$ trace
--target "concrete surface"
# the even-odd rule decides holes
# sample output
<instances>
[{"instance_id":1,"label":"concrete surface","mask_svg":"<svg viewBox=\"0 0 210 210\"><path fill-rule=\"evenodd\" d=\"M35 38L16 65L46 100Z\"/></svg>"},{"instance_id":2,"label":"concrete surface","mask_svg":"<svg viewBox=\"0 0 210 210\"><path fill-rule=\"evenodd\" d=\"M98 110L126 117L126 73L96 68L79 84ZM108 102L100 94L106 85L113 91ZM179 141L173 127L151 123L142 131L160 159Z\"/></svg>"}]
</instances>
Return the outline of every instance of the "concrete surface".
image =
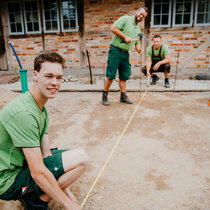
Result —
<instances>
[{"instance_id":1,"label":"concrete surface","mask_svg":"<svg viewBox=\"0 0 210 210\"><path fill-rule=\"evenodd\" d=\"M208 105L210 98L210 81L196 80L181 77L177 79L174 93L174 77L170 78L171 88L165 89L162 76L156 86L151 86L124 135L120 143L86 203L83 209L88 210L172 210L176 209L183 210L210 210L210 128L209 124L210 116L210 109ZM82 147L87 151L92 160L92 164L88 171L70 187L73 192L81 203L89 190L100 170L126 125L137 105L146 87L146 80L144 76L141 81L141 96L139 92L140 86L140 80L134 74L132 79L128 81L127 89L129 98L134 101L132 105L123 104L119 102L119 96L118 79L114 81L109 94L110 107L106 107L101 104L101 92L103 88L103 76L95 76L94 84L90 86L88 76L77 77L73 74L69 82L63 82L61 91L55 100L49 100L47 106L50 117L49 135L52 146L62 148L75 148ZM20 94L12 91L21 91L20 81L7 85L0 85L0 109L13 98ZM0 210L16 210L21 209L19 202L11 201L0 201ZM56 210L62 209L60 205L52 201L50 205L51 209ZM28 82L30 88L32 84L32 76Z\"/></svg>"},{"instance_id":2,"label":"concrete surface","mask_svg":"<svg viewBox=\"0 0 210 210\"><path fill-rule=\"evenodd\" d=\"M210 97L210 92L182 92L178 93L158 92L147 93L118 146L85 205L83 210L172 210L176 209L183 210L210 210L210 131L209 127L210 111L208 104ZM132 105L123 104L119 102L119 93L112 91L109 95L110 106L106 107L101 104L101 92L60 92L55 100L49 100L47 107L50 118L49 137L53 147L64 148L85 148L93 161L88 171L71 186L72 191L81 203L88 192L100 170L122 132L140 100L139 92L128 92L129 98L134 101ZM0 87L0 108L19 94L6 90ZM6 210L10 209L15 210L21 209L19 202L9 201L10 202L0 201L0 210ZM52 201L50 205L52 210L62 210L60 205Z\"/></svg>"}]
</instances>

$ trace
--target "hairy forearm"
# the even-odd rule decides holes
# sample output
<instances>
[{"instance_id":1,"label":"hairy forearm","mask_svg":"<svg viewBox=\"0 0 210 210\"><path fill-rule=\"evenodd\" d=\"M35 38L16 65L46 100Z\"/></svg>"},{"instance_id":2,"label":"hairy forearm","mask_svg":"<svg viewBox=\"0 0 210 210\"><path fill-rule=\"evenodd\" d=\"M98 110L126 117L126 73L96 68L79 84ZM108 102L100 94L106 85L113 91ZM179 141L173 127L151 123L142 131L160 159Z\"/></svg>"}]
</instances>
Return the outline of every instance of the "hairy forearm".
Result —
<instances>
[{"instance_id":1,"label":"hairy forearm","mask_svg":"<svg viewBox=\"0 0 210 210\"><path fill-rule=\"evenodd\" d=\"M151 67L152 63L151 62L147 62L146 65L147 76L148 74L149 76L149 74Z\"/></svg>"},{"instance_id":2,"label":"hairy forearm","mask_svg":"<svg viewBox=\"0 0 210 210\"><path fill-rule=\"evenodd\" d=\"M166 58L158 62L160 65L167 64L165 63L170 63L170 59L168 58Z\"/></svg>"},{"instance_id":3,"label":"hairy forearm","mask_svg":"<svg viewBox=\"0 0 210 210\"><path fill-rule=\"evenodd\" d=\"M138 44L137 45L136 43L135 48L138 53L143 53L142 50L142 44L140 43Z\"/></svg>"},{"instance_id":4,"label":"hairy forearm","mask_svg":"<svg viewBox=\"0 0 210 210\"><path fill-rule=\"evenodd\" d=\"M114 25L112 25L111 28L111 30L114 34L123 39L126 39L127 36L122 32Z\"/></svg>"},{"instance_id":5,"label":"hairy forearm","mask_svg":"<svg viewBox=\"0 0 210 210\"><path fill-rule=\"evenodd\" d=\"M52 198L62 205L64 207L68 206L68 204L72 202L69 198L63 191L58 184L57 180L55 179L53 175L47 168L42 168L44 169L34 172L31 174L34 180L41 189L51 198Z\"/></svg>"}]
</instances>

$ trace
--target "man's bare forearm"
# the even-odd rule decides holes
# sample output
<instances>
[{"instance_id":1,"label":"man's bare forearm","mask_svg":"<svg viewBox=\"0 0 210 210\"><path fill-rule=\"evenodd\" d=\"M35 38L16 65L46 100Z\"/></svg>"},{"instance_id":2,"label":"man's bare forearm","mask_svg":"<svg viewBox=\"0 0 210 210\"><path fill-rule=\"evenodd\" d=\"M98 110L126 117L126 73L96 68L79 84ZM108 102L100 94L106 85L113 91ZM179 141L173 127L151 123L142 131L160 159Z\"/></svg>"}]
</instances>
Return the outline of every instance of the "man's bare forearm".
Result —
<instances>
[{"instance_id":1,"label":"man's bare forearm","mask_svg":"<svg viewBox=\"0 0 210 210\"><path fill-rule=\"evenodd\" d=\"M123 39L126 39L128 37L126 35L117 28L117 26L113 25L111 26L111 30L114 34Z\"/></svg>"},{"instance_id":2,"label":"man's bare forearm","mask_svg":"<svg viewBox=\"0 0 210 210\"><path fill-rule=\"evenodd\" d=\"M164 59L158 62L161 66L162 65L168 63L170 63L170 59Z\"/></svg>"},{"instance_id":3,"label":"man's bare forearm","mask_svg":"<svg viewBox=\"0 0 210 210\"><path fill-rule=\"evenodd\" d=\"M43 169L34 174L32 174L32 176L34 180L41 189L51 198L52 198L62 205L65 208L72 205L70 204L74 202L64 193L64 192L59 186L57 181L52 174L46 167L45 169Z\"/></svg>"},{"instance_id":4,"label":"man's bare forearm","mask_svg":"<svg viewBox=\"0 0 210 210\"><path fill-rule=\"evenodd\" d=\"M71 206L73 202L63 191L60 187L57 181L52 173L48 170L44 164L42 155L41 151L39 147L35 147L33 148L22 148L24 154L26 158L30 171L31 175L33 179L37 184L49 197L54 199L62 205L66 209L68 209L68 206Z\"/></svg>"},{"instance_id":5,"label":"man's bare forearm","mask_svg":"<svg viewBox=\"0 0 210 210\"><path fill-rule=\"evenodd\" d=\"M147 76L150 74L151 64L152 66L151 62L147 62L146 64L146 68Z\"/></svg>"}]
</instances>

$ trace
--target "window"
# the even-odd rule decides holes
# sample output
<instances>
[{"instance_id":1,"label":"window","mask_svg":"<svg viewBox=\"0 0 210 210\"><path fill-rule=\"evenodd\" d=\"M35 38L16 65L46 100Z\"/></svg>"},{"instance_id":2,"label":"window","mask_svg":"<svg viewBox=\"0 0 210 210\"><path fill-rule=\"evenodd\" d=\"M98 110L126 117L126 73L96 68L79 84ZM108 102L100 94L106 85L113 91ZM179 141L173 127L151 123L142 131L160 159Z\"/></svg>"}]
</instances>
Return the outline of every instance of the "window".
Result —
<instances>
[{"instance_id":1,"label":"window","mask_svg":"<svg viewBox=\"0 0 210 210\"><path fill-rule=\"evenodd\" d=\"M193 4L192 0L178 0L174 1L174 10L173 25L176 26L191 26L192 24L192 8Z\"/></svg>"},{"instance_id":2,"label":"window","mask_svg":"<svg viewBox=\"0 0 210 210\"><path fill-rule=\"evenodd\" d=\"M17 2L12 2L8 3L7 7L8 11L8 16L9 30L10 34L23 34L24 32L23 26L22 13L20 2L19 2L15 1Z\"/></svg>"},{"instance_id":3,"label":"window","mask_svg":"<svg viewBox=\"0 0 210 210\"><path fill-rule=\"evenodd\" d=\"M193 26L193 22L196 26L205 26L210 25L210 1L208 0L152 0L151 22L151 27L155 28L156 27L169 27L174 26L172 27L189 26Z\"/></svg>"},{"instance_id":4,"label":"window","mask_svg":"<svg viewBox=\"0 0 210 210\"><path fill-rule=\"evenodd\" d=\"M44 31L47 32L59 32L60 29L59 26L58 12L57 1L55 0L43 0L43 10L44 26Z\"/></svg>"},{"instance_id":5,"label":"window","mask_svg":"<svg viewBox=\"0 0 210 210\"><path fill-rule=\"evenodd\" d=\"M12 0L7 3L8 18L9 32L11 35L26 34L33 34L42 32L42 26L45 33L52 33L57 32L64 31L69 32L78 30L78 26L77 7L76 0L24 0L20 1L16 0ZM39 2L42 6L42 10L41 12ZM40 13L42 14L42 21ZM41 24L43 21L43 27Z\"/></svg>"},{"instance_id":6,"label":"window","mask_svg":"<svg viewBox=\"0 0 210 210\"><path fill-rule=\"evenodd\" d=\"M38 0L26 0L24 3L25 20L26 32L29 33L40 33L41 31L40 21L40 17L38 7L39 9L39 5L37 1Z\"/></svg>"},{"instance_id":7,"label":"window","mask_svg":"<svg viewBox=\"0 0 210 210\"><path fill-rule=\"evenodd\" d=\"M168 27L170 26L171 16L169 12L171 11L171 0L153 0L152 9L153 18L152 19L152 23L153 27Z\"/></svg>"},{"instance_id":8,"label":"window","mask_svg":"<svg viewBox=\"0 0 210 210\"><path fill-rule=\"evenodd\" d=\"M76 31L78 27L77 24L77 14L75 2L74 0L62 0L61 9L62 28L62 31Z\"/></svg>"},{"instance_id":9,"label":"window","mask_svg":"<svg viewBox=\"0 0 210 210\"><path fill-rule=\"evenodd\" d=\"M195 18L196 20L195 25L201 25L205 26L206 25L210 25L210 4L209 0L197 0L196 3L196 18Z\"/></svg>"}]
</instances>

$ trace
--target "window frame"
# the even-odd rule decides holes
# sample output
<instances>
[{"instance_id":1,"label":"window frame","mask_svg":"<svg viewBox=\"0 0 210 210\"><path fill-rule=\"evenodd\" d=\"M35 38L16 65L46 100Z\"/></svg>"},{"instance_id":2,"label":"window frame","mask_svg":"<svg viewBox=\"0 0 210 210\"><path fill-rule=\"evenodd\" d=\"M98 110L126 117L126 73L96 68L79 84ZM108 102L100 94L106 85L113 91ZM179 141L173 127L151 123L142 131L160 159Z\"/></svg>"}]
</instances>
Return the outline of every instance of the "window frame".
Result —
<instances>
[{"instance_id":1,"label":"window frame","mask_svg":"<svg viewBox=\"0 0 210 210\"><path fill-rule=\"evenodd\" d=\"M23 16L22 5L20 1L21 0L17 0L15 1L8 1L7 4L7 8L8 24L9 34L12 35L20 35L25 34L25 29L23 21ZM10 15L9 10L9 4L10 4L13 3L19 3L20 9L20 14L21 22L22 32L12 32L11 29L11 25L10 18L9 13Z\"/></svg>"},{"instance_id":2,"label":"window frame","mask_svg":"<svg viewBox=\"0 0 210 210\"><path fill-rule=\"evenodd\" d=\"M74 29L64 29L63 18L63 11L62 4L62 0L61 1L60 8L61 22L61 28L62 32L73 32L78 31L78 21L77 6L77 1L75 0L73 0L75 4L75 14L76 28Z\"/></svg>"},{"instance_id":3,"label":"window frame","mask_svg":"<svg viewBox=\"0 0 210 210\"><path fill-rule=\"evenodd\" d=\"M154 10L155 4L154 0L152 0L151 3L152 3L151 8L151 28L166 28L185 27L204 26L210 26L210 23L197 23L198 14L198 7L200 2L202 2L202 0L191 0L191 4L190 19L190 23L188 24L175 24L176 12L176 6L177 0L169 0L169 13L168 24L166 25L154 25L154 15L155 17ZM208 3L208 0L204 0L205 3ZM158 4L162 5L163 3L162 1ZM183 18L183 14L185 14L186 13L181 13ZM203 13L206 14L205 10ZM161 16L164 14L160 14ZM183 1L179 1L182 2L183 4ZM207 10L208 12L208 7ZM171 15L172 14L174 15Z\"/></svg>"},{"instance_id":4,"label":"window frame","mask_svg":"<svg viewBox=\"0 0 210 210\"><path fill-rule=\"evenodd\" d=\"M166 25L154 25L154 4L155 6L154 0L152 0L151 17L152 15L151 20L151 28L166 28L170 27L171 23L171 16L170 11L172 10L171 6L172 4L172 0L169 0L169 11L168 15L169 13L168 24ZM162 1L161 4L162 6ZM163 15L162 13L161 16Z\"/></svg>"},{"instance_id":5,"label":"window frame","mask_svg":"<svg viewBox=\"0 0 210 210\"><path fill-rule=\"evenodd\" d=\"M59 8L58 0L56 0L56 5L57 15L57 19L58 29L56 30L46 30L45 17L44 10L45 12L44 7L44 0L42 0L42 11L43 23L43 27L44 33L55 33L60 32L60 20L59 15L60 17Z\"/></svg>"},{"instance_id":6,"label":"window frame","mask_svg":"<svg viewBox=\"0 0 210 210\"><path fill-rule=\"evenodd\" d=\"M77 0L73 0L75 5L75 19L73 19L72 20L75 20L76 25L74 29L64 29L64 25L63 21L64 21L63 17L62 0L55 0L56 4L57 20L56 18L57 24L57 29L55 30L47 30L46 26L45 13L44 4L44 0L8 0L10 1L6 2L7 10L8 30L10 35L19 35L36 34L40 34L42 33L42 29L43 27L43 32L47 34L48 33L77 32L79 28L78 11L78 7ZM28 28L28 23L26 14L27 14L26 8L25 5L26 2L32 2L32 1L36 2L37 6L38 18L39 30L37 31L29 31ZM11 29L12 29L11 24L15 24L19 23L20 22L10 22L10 14L13 14L13 13L9 13L9 5L14 3L18 3L20 8L20 16L21 32L12 32ZM50 21L54 21L52 18ZM17 14L15 12L14 10L14 14L15 14ZM15 25L15 26L17 30L17 26ZM51 9L50 12L52 11Z\"/></svg>"},{"instance_id":7,"label":"window frame","mask_svg":"<svg viewBox=\"0 0 210 210\"><path fill-rule=\"evenodd\" d=\"M210 23L197 23L198 11L198 5L200 0L198 0L196 1L195 10L195 26L210 26ZM204 1L207 2L206 0Z\"/></svg>"},{"instance_id":8,"label":"window frame","mask_svg":"<svg viewBox=\"0 0 210 210\"><path fill-rule=\"evenodd\" d=\"M177 24L175 23L176 17L176 4L177 0L174 0L173 11L173 20L172 27L188 27L192 26L193 22L192 18L193 16L193 12L194 0L189 0L191 1L191 5L190 18L190 23L188 24Z\"/></svg>"},{"instance_id":9,"label":"window frame","mask_svg":"<svg viewBox=\"0 0 210 210\"><path fill-rule=\"evenodd\" d=\"M24 21L26 22L24 22L26 33L27 34L36 34L41 33L41 23L40 16L39 1L37 0L25 0L23 1L24 15ZM37 12L38 10L38 17L39 27L39 31L32 32L28 31L27 23L26 14L25 6L25 2L31 2L32 1L36 1L38 9Z\"/></svg>"}]
</instances>

